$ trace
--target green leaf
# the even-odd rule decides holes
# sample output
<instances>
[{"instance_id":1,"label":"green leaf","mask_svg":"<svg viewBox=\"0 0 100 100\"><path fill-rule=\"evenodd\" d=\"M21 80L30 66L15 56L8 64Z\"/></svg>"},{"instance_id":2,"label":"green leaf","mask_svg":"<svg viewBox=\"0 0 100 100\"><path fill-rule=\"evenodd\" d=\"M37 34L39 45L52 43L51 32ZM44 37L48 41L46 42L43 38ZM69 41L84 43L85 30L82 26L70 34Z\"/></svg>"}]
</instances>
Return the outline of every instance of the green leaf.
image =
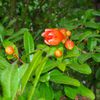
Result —
<instances>
[{"instance_id":1,"label":"green leaf","mask_svg":"<svg viewBox=\"0 0 100 100\"><path fill-rule=\"evenodd\" d=\"M34 51L34 44L32 36L29 32L25 32L24 35L24 45L25 53L28 54ZM30 60L31 62L33 55L29 55L28 58L29 62Z\"/></svg>"},{"instance_id":2,"label":"green leaf","mask_svg":"<svg viewBox=\"0 0 100 100\"><path fill-rule=\"evenodd\" d=\"M59 62L58 66L57 66L60 70L64 72L66 68L66 63L62 62L61 63Z\"/></svg>"},{"instance_id":3,"label":"green leaf","mask_svg":"<svg viewBox=\"0 0 100 100\"><path fill-rule=\"evenodd\" d=\"M81 54L78 58L79 63L81 63L81 64L85 62L90 58L91 58L91 53L87 53L85 54Z\"/></svg>"},{"instance_id":4,"label":"green leaf","mask_svg":"<svg viewBox=\"0 0 100 100\"><path fill-rule=\"evenodd\" d=\"M47 57L43 58L44 59L40 62L40 66L37 68L36 72L36 76L34 80L34 85L32 87L28 96L28 100L31 100L33 95L34 95L35 90L38 82L41 74L45 65L47 61Z\"/></svg>"},{"instance_id":5,"label":"green leaf","mask_svg":"<svg viewBox=\"0 0 100 100\"><path fill-rule=\"evenodd\" d=\"M28 67L28 64L25 63L19 67L18 70L18 75L20 81L26 71Z\"/></svg>"},{"instance_id":6,"label":"green leaf","mask_svg":"<svg viewBox=\"0 0 100 100\"><path fill-rule=\"evenodd\" d=\"M97 40L94 38L89 38L87 44L87 46L88 50L89 50L93 52L93 51L97 44Z\"/></svg>"},{"instance_id":7,"label":"green leaf","mask_svg":"<svg viewBox=\"0 0 100 100\"><path fill-rule=\"evenodd\" d=\"M99 69L97 69L96 73L96 77L99 81L100 79L100 67Z\"/></svg>"},{"instance_id":8,"label":"green leaf","mask_svg":"<svg viewBox=\"0 0 100 100\"><path fill-rule=\"evenodd\" d=\"M40 98L44 98L44 100L53 100L54 98L54 94L52 88L48 85L44 84L46 83L41 83L38 88L39 93L38 96L39 94L38 100L40 100ZM36 99L34 98L35 96L36 95L33 96L34 100Z\"/></svg>"},{"instance_id":9,"label":"green leaf","mask_svg":"<svg viewBox=\"0 0 100 100\"><path fill-rule=\"evenodd\" d=\"M0 56L0 69L4 69L10 66L10 62L9 64L4 58Z\"/></svg>"},{"instance_id":10,"label":"green leaf","mask_svg":"<svg viewBox=\"0 0 100 100\"><path fill-rule=\"evenodd\" d=\"M50 75L47 73L45 74L40 77L40 81L42 82L46 82L50 80Z\"/></svg>"},{"instance_id":11,"label":"green leaf","mask_svg":"<svg viewBox=\"0 0 100 100\"><path fill-rule=\"evenodd\" d=\"M64 84L76 86L80 86L80 82L77 80L66 75L65 75L59 71L58 70L54 70L49 73L50 75L50 81L60 84Z\"/></svg>"},{"instance_id":12,"label":"green leaf","mask_svg":"<svg viewBox=\"0 0 100 100\"><path fill-rule=\"evenodd\" d=\"M56 67L58 64L56 60L48 60L48 61L45 66L42 73L48 72L49 71Z\"/></svg>"},{"instance_id":13,"label":"green leaf","mask_svg":"<svg viewBox=\"0 0 100 100\"><path fill-rule=\"evenodd\" d=\"M22 82L21 80L22 84L22 92L23 92L26 85L33 71L34 72L35 71L37 66L40 62L42 55L42 51L38 50L40 51L38 51L34 54L33 58L28 67L22 78Z\"/></svg>"},{"instance_id":14,"label":"green leaf","mask_svg":"<svg viewBox=\"0 0 100 100\"><path fill-rule=\"evenodd\" d=\"M88 21L90 22L87 22L84 24L85 26L90 28L97 29L99 30L100 28L100 24L93 21Z\"/></svg>"},{"instance_id":15,"label":"green leaf","mask_svg":"<svg viewBox=\"0 0 100 100\"><path fill-rule=\"evenodd\" d=\"M81 73L86 74L91 74L92 71L91 70L88 64L80 64L73 62L67 66L71 67L70 68Z\"/></svg>"},{"instance_id":16,"label":"green leaf","mask_svg":"<svg viewBox=\"0 0 100 100\"><path fill-rule=\"evenodd\" d=\"M11 87L10 89L11 83L10 84L11 80L11 76L12 70L11 72L10 65L9 67L2 71L2 72L0 76L0 80L3 92L3 99L10 98L11 98L11 90L10 92Z\"/></svg>"},{"instance_id":17,"label":"green leaf","mask_svg":"<svg viewBox=\"0 0 100 100\"><path fill-rule=\"evenodd\" d=\"M66 96L67 96L72 99L76 99L75 98L78 94L78 88L76 87L65 86L64 89Z\"/></svg>"},{"instance_id":18,"label":"green leaf","mask_svg":"<svg viewBox=\"0 0 100 100\"><path fill-rule=\"evenodd\" d=\"M80 52L77 46L76 46L71 50L67 50L67 56L66 54L65 58L70 57L78 57L80 54Z\"/></svg>"},{"instance_id":19,"label":"green leaf","mask_svg":"<svg viewBox=\"0 0 100 100\"><path fill-rule=\"evenodd\" d=\"M97 62L100 62L100 53L94 53L96 54L92 54L92 58Z\"/></svg>"},{"instance_id":20,"label":"green leaf","mask_svg":"<svg viewBox=\"0 0 100 100\"><path fill-rule=\"evenodd\" d=\"M61 96L63 96L63 94L61 90L58 90L60 91L56 91L55 94L54 92L55 98L54 100L60 100Z\"/></svg>"},{"instance_id":21,"label":"green leaf","mask_svg":"<svg viewBox=\"0 0 100 100\"><path fill-rule=\"evenodd\" d=\"M92 32L91 31L87 31L84 33L80 34L78 38L79 42L80 42L85 39L91 36Z\"/></svg>"},{"instance_id":22,"label":"green leaf","mask_svg":"<svg viewBox=\"0 0 100 100\"><path fill-rule=\"evenodd\" d=\"M74 98L78 95L84 96L92 100L96 99L95 98L95 96L92 91L83 85L82 84L78 87L70 87L72 86L68 87L70 86L65 86L64 90L66 95L67 96L72 99L76 99Z\"/></svg>"}]
</instances>

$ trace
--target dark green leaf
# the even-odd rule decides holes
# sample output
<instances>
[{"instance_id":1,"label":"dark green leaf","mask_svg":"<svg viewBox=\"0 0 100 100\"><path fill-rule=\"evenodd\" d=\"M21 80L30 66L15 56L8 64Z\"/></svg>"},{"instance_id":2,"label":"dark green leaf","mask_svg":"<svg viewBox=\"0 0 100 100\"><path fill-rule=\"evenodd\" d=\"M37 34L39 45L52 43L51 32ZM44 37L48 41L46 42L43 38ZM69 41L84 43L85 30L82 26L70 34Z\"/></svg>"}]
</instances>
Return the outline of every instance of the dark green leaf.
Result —
<instances>
[{"instance_id":1,"label":"dark green leaf","mask_svg":"<svg viewBox=\"0 0 100 100\"><path fill-rule=\"evenodd\" d=\"M99 81L100 79L100 68L99 68L96 73L96 77Z\"/></svg>"}]
</instances>

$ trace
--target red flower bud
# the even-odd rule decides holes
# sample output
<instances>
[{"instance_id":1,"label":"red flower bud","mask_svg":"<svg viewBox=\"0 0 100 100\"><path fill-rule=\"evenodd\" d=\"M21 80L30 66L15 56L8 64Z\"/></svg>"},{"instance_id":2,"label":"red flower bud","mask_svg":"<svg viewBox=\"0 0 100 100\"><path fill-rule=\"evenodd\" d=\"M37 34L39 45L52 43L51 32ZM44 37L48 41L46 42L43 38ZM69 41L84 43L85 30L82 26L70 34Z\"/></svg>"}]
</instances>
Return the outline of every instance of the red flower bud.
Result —
<instances>
[{"instance_id":1,"label":"red flower bud","mask_svg":"<svg viewBox=\"0 0 100 100\"><path fill-rule=\"evenodd\" d=\"M5 48L5 50L6 54L11 55L14 53L14 48L11 46L9 46Z\"/></svg>"},{"instance_id":2,"label":"red flower bud","mask_svg":"<svg viewBox=\"0 0 100 100\"><path fill-rule=\"evenodd\" d=\"M70 40L68 40L65 42L65 46L68 50L72 50L74 47L74 42Z\"/></svg>"},{"instance_id":3,"label":"red flower bud","mask_svg":"<svg viewBox=\"0 0 100 100\"><path fill-rule=\"evenodd\" d=\"M62 56L63 54L61 50L57 49L54 53L54 54L57 58Z\"/></svg>"},{"instance_id":4,"label":"red flower bud","mask_svg":"<svg viewBox=\"0 0 100 100\"><path fill-rule=\"evenodd\" d=\"M45 32L42 33L42 35L44 38L44 42L48 45L57 45L66 37L57 29L45 29Z\"/></svg>"}]
</instances>

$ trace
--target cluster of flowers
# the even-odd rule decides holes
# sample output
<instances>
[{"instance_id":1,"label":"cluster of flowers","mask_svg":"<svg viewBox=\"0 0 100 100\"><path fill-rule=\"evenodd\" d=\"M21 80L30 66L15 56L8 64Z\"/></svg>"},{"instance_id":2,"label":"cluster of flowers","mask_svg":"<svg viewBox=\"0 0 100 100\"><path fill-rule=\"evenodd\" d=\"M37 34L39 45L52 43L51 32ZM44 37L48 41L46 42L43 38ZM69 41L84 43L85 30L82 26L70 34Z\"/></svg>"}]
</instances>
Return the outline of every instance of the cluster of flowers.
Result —
<instances>
[{"instance_id":1,"label":"cluster of flowers","mask_svg":"<svg viewBox=\"0 0 100 100\"><path fill-rule=\"evenodd\" d=\"M57 45L61 43L61 42L65 44L65 46L68 50L72 50L74 46L74 42L68 38L71 36L71 32L69 30L63 29L45 29L45 32L42 33L42 35L44 38L44 42L48 45L56 46Z\"/></svg>"},{"instance_id":2,"label":"cluster of flowers","mask_svg":"<svg viewBox=\"0 0 100 100\"><path fill-rule=\"evenodd\" d=\"M70 41L71 32L68 30L63 28L61 29L54 28L56 29L44 29L46 30L42 33L42 37L44 37L44 42L48 45L54 46L58 45L62 42L68 50L72 50L74 47L74 43L71 39ZM62 55L62 51L60 50L56 50L54 54L55 54L56 57L61 57Z\"/></svg>"}]
</instances>

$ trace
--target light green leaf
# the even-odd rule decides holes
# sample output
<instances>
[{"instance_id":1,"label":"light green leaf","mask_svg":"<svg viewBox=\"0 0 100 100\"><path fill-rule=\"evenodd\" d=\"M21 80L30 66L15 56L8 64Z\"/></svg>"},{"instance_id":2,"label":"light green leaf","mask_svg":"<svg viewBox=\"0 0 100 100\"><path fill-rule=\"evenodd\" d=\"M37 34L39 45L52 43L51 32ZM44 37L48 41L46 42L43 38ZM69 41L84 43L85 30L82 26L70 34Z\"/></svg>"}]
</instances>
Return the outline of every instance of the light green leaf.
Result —
<instances>
[{"instance_id":1,"label":"light green leaf","mask_svg":"<svg viewBox=\"0 0 100 100\"><path fill-rule=\"evenodd\" d=\"M96 62L100 62L100 53L96 53L92 55L92 57Z\"/></svg>"},{"instance_id":2,"label":"light green leaf","mask_svg":"<svg viewBox=\"0 0 100 100\"><path fill-rule=\"evenodd\" d=\"M52 88L48 85L44 84L46 83L41 83L38 88L39 94L38 93L38 97L39 95L38 100L40 100L40 98L44 98L44 100L53 100L54 98L54 94ZM33 99L35 100L34 96L35 98L35 96L34 94Z\"/></svg>"},{"instance_id":3,"label":"light green leaf","mask_svg":"<svg viewBox=\"0 0 100 100\"><path fill-rule=\"evenodd\" d=\"M22 84L22 92L23 92L26 85L29 79L32 74L32 72L34 72L35 71L37 66L40 62L42 55L42 51L38 50L40 51L37 51L34 55L34 56L27 69L22 78L22 82L21 80Z\"/></svg>"},{"instance_id":4,"label":"light green leaf","mask_svg":"<svg viewBox=\"0 0 100 100\"><path fill-rule=\"evenodd\" d=\"M4 69L10 66L10 62L9 64L4 58L0 56L0 69Z\"/></svg>"},{"instance_id":5,"label":"light green leaf","mask_svg":"<svg viewBox=\"0 0 100 100\"><path fill-rule=\"evenodd\" d=\"M24 45L25 53L28 54L34 51L34 44L32 36L29 32L25 32L24 35ZM31 62L33 55L29 55L28 58L29 62L30 60Z\"/></svg>"},{"instance_id":6,"label":"light green leaf","mask_svg":"<svg viewBox=\"0 0 100 100\"><path fill-rule=\"evenodd\" d=\"M50 75L50 81L60 84L64 84L76 86L80 86L80 82L77 80L66 75L65 75L58 70L54 70L49 73Z\"/></svg>"},{"instance_id":7,"label":"light green leaf","mask_svg":"<svg viewBox=\"0 0 100 100\"><path fill-rule=\"evenodd\" d=\"M87 46L88 50L89 50L93 52L93 51L97 44L97 40L94 38L89 38L87 44Z\"/></svg>"},{"instance_id":8,"label":"light green leaf","mask_svg":"<svg viewBox=\"0 0 100 100\"><path fill-rule=\"evenodd\" d=\"M31 89L28 96L28 100L31 100L33 95L34 95L35 90L38 82L41 74L45 65L47 61L47 57L46 57L42 59L39 66L36 71L36 76L33 83L34 83L34 84Z\"/></svg>"},{"instance_id":9,"label":"light green leaf","mask_svg":"<svg viewBox=\"0 0 100 100\"><path fill-rule=\"evenodd\" d=\"M76 57L80 56L80 52L77 46L76 46L71 50L67 50L66 53L67 51L67 56L66 54L65 58L70 57Z\"/></svg>"},{"instance_id":10,"label":"light green leaf","mask_svg":"<svg viewBox=\"0 0 100 100\"><path fill-rule=\"evenodd\" d=\"M91 53L87 53L85 54L81 54L78 59L79 63L81 63L81 64L88 60L90 57L91 59Z\"/></svg>"},{"instance_id":11,"label":"light green leaf","mask_svg":"<svg viewBox=\"0 0 100 100\"><path fill-rule=\"evenodd\" d=\"M91 74L92 71L91 70L88 64L80 64L72 62L72 63L68 65L70 68L81 73L86 74Z\"/></svg>"}]
</instances>

